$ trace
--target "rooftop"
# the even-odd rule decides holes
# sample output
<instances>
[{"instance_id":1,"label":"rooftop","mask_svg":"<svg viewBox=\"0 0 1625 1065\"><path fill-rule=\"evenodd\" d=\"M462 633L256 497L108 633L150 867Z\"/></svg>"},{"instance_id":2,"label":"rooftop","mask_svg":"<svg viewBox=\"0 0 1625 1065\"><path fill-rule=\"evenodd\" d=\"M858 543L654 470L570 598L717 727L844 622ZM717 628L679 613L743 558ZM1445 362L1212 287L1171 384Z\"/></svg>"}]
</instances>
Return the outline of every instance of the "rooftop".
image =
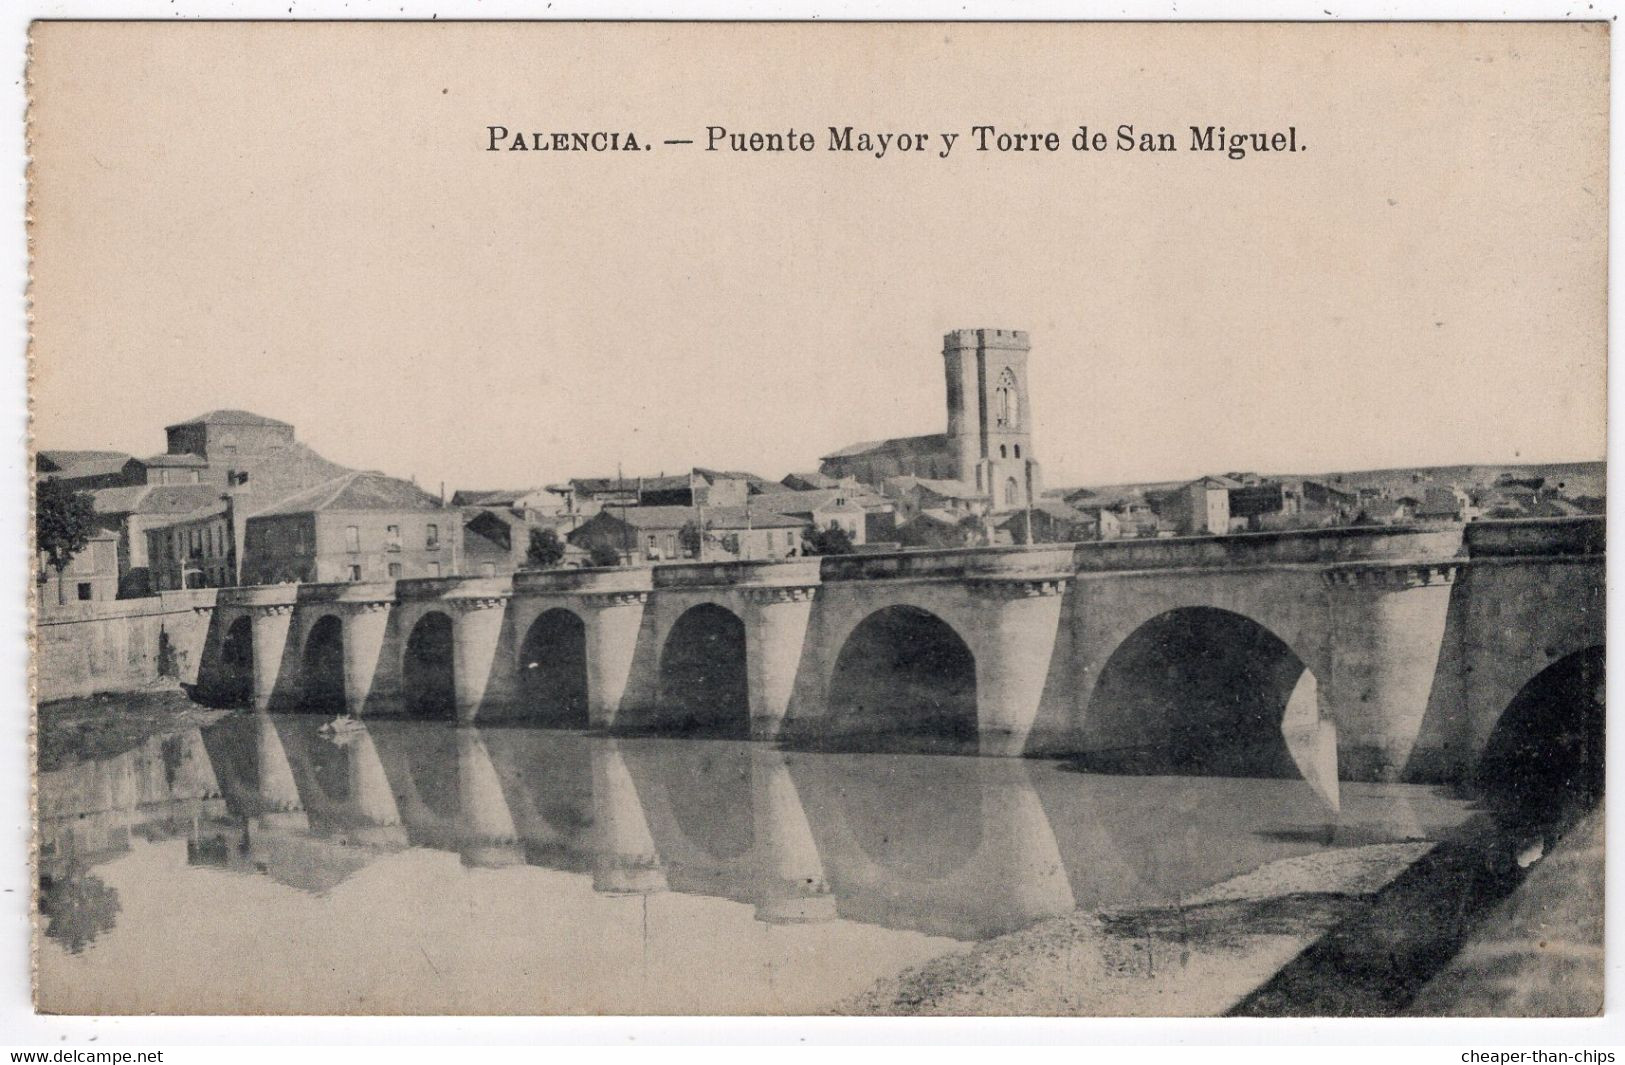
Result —
<instances>
[{"instance_id":1,"label":"rooftop","mask_svg":"<svg viewBox=\"0 0 1625 1065\"><path fill-rule=\"evenodd\" d=\"M192 425L229 425L292 428L291 424L240 409L217 409L166 427L168 429Z\"/></svg>"},{"instance_id":2,"label":"rooftop","mask_svg":"<svg viewBox=\"0 0 1625 1065\"><path fill-rule=\"evenodd\" d=\"M341 475L315 487L294 493L253 513L255 517L327 511L442 510L440 500L410 482L373 471L356 471Z\"/></svg>"},{"instance_id":3,"label":"rooftop","mask_svg":"<svg viewBox=\"0 0 1625 1065\"><path fill-rule=\"evenodd\" d=\"M120 473L132 456L123 452L104 450L53 450L36 451L36 469L41 473L56 473L71 477L81 477L105 475Z\"/></svg>"},{"instance_id":4,"label":"rooftop","mask_svg":"<svg viewBox=\"0 0 1625 1065\"><path fill-rule=\"evenodd\" d=\"M804 526L803 521L754 505L750 507L714 507L652 506L628 507L623 514L619 509L602 511L596 520L607 519L623 522L632 528L661 530L678 529L692 522L698 525L702 510L705 525L712 530L740 530L750 528L791 528Z\"/></svg>"},{"instance_id":5,"label":"rooftop","mask_svg":"<svg viewBox=\"0 0 1625 1065\"><path fill-rule=\"evenodd\" d=\"M178 485L140 485L100 489L91 492L95 513L106 515L139 514L180 515L189 514L218 502L223 490L219 485L197 484Z\"/></svg>"}]
</instances>

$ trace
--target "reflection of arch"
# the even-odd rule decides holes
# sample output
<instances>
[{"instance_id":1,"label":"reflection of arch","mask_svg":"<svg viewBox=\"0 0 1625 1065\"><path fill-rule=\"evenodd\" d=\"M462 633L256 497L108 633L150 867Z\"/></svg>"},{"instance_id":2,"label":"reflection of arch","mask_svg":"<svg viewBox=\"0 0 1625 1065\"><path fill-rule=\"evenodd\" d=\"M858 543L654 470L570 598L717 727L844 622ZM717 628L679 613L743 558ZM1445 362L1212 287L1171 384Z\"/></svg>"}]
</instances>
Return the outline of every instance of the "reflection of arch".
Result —
<instances>
[{"instance_id":1,"label":"reflection of arch","mask_svg":"<svg viewBox=\"0 0 1625 1065\"><path fill-rule=\"evenodd\" d=\"M1604 787L1605 647L1595 646L1557 660L1528 682L1506 708L1477 763L1474 781L1499 819L1530 831L1549 829L1560 831L1600 803Z\"/></svg>"},{"instance_id":2,"label":"reflection of arch","mask_svg":"<svg viewBox=\"0 0 1625 1065\"><path fill-rule=\"evenodd\" d=\"M674 730L722 735L748 735L749 728L745 628L740 618L725 608L705 602L688 610L678 619L667 638L659 663L661 724Z\"/></svg>"},{"instance_id":3,"label":"reflection of arch","mask_svg":"<svg viewBox=\"0 0 1625 1065\"><path fill-rule=\"evenodd\" d=\"M421 617L409 634L403 659L402 680L407 712L417 716L438 717L453 717L455 707L452 621L447 615L438 611L430 611Z\"/></svg>"},{"instance_id":4,"label":"reflection of arch","mask_svg":"<svg viewBox=\"0 0 1625 1065\"><path fill-rule=\"evenodd\" d=\"M571 611L556 607L542 613L530 627L521 645L519 664L523 703L526 713L546 724L558 727L583 728L588 724L587 709L586 638L584 622Z\"/></svg>"},{"instance_id":5,"label":"reflection of arch","mask_svg":"<svg viewBox=\"0 0 1625 1065\"><path fill-rule=\"evenodd\" d=\"M301 709L328 712L342 712L345 708L343 658L343 631L341 619L329 613L320 618L310 630L305 642L301 666L301 674L303 679Z\"/></svg>"},{"instance_id":6,"label":"reflection of arch","mask_svg":"<svg viewBox=\"0 0 1625 1065\"><path fill-rule=\"evenodd\" d=\"M1087 721L1091 753L1086 759L1092 768L1233 776L1292 777L1298 775L1281 730L1290 700L1314 700L1315 686L1299 683L1307 668L1290 647L1270 630L1243 615L1212 607L1187 607L1167 611L1148 620L1119 644L1101 671L1089 703Z\"/></svg>"},{"instance_id":7,"label":"reflection of arch","mask_svg":"<svg viewBox=\"0 0 1625 1065\"><path fill-rule=\"evenodd\" d=\"M247 706L251 702L254 662L253 658L252 621L247 615L233 621L226 632L221 651L219 691L224 704L230 706Z\"/></svg>"},{"instance_id":8,"label":"reflection of arch","mask_svg":"<svg viewBox=\"0 0 1625 1065\"><path fill-rule=\"evenodd\" d=\"M884 608L869 615L852 630L837 657L830 688L829 709L833 730L845 733L926 734L954 739L975 739L977 727L975 658L963 639L946 621L921 608L904 605Z\"/></svg>"}]
</instances>

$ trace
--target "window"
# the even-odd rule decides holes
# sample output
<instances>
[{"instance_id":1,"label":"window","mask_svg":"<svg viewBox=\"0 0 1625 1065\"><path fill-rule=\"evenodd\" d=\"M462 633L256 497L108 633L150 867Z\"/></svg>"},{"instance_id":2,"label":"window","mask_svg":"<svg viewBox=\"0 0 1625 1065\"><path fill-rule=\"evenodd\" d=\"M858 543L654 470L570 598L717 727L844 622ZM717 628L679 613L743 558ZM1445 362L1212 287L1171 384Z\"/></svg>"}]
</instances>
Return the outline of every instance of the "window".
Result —
<instances>
[{"instance_id":1,"label":"window","mask_svg":"<svg viewBox=\"0 0 1625 1065\"><path fill-rule=\"evenodd\" d=\"M395 562L390 562L387 567L388 578L397 579L402 576L402 567L401 563Z\"/></svg>"},{"instance_id":2,"label":"window","mask_svg":"<svg viewBox=\"0 0 1625 1065\"><path fill-rule=\"evenodd\" d=\"M793 530L787 530L785 533L785 542L787 547L794 546L795 539Z\"/></svg>"},{"instance_id":3,"label":"window","mask_svg":"<svg viewBox=\"0 0 1625 1065\"><path fill-rule=\"evenodd\" d=\"M428 576L435 579L441 575L441 564L437 561L429 561L427 565Z\"/></svg>"},{"instance_id":4,"label":"window","mask_svg":"<svg viewBox=\"0 0 1625 1065\"><path fill-rule=\"evenodd\" d=\"M1014 505L1018 503L1020 499L1020 486L1014 477L1007 479L1005 489L1005 503L1008 505Z\"/></svg>"},{"instance_id":5,"label":"window","mask_svg":"<svg viewBox=\"0 0 1625 1065\"><path fill-rule=\"evenodd\" d=\"M1021 446L1017 443L1013 448L1013 453L1015 458L1020 459L1021 457Z\"/></svg>"},{"instance_id":6,"label":"window","mask_svg":"<svg viewBox=\"0 0 1625 1065\"><path fill-rule=\"evenodd\" d=\"M428 524L426 528L426 549L436 549L439 545L439 530L437 524Z\"/></svg>"},{"instance_id":7,"label":"window","mask_svg":"<svg viewBox=\"0 0 1625 1065\"><path fill-rule=\"evenodd\" d=\"M1019 397L1017 391L1017 381L1012 369L1007 367L1000 376L995 393L995 412L996 424L1001 427L1014 427L1020 424Z\"/></svg>"},{"instance_id":8,"label":"window","mask_svg":"<svg viewBox=\"0 0 1625 1065\"><path fill-rule=\"evenodd\" d=\"M1000 458L1007 458L1008 454L1006 445L1001 444L999 450L1000 454Z\"/></svg>"},{"instance_id":9,"label":"window","mask_svg":"<svg viewBox=\"0 0 1625 1065\"><path fill-rule=\"evenodd\" d=\"M359 552L360 548L359 535L359 530L358 526L351 525L346 527L345 534L346 551L353 553Z\"/></svg>"},{"instance_id":10,"label":"window","mask_svg":"<svg viewBox=\"0 0 1625 1065\"><path fill-rule=\"evenodd\" d=\"M386 527L385 549L389 551L393 551L397 552L401 550L400 526L392 524Z\"/></svg>"},{"instance_id":11,"label":"window","mask_svg":"<svg viewBox=\"0 0 1625 1065\"><path fill-rule=\"evenodd\" d=\"M360 565L353 564L348 567L349 573L348 579L353 582L359 582L362 578L362 570Z\"/></svg>"},{"instance_id":12,"label":"window","mask_svg":"<svg viewBox=\"0 0 1625 1065\"><path fill-rule=\"evenodd\" d=\"M480 575L483 577L495 577L495 564L491 562L483 562L480 567Z\"/></svg>"},{"instance_id":13,"label":"window","mask_svg":"<svg viewBox=\"0 0 1625 1065\"><path fill-rule=\"evenodd\" d=\"M88 601L92 599L92 584L89 582L80 582L77 586L77 598L82 601Z\"/></svg>"}]
</instances>

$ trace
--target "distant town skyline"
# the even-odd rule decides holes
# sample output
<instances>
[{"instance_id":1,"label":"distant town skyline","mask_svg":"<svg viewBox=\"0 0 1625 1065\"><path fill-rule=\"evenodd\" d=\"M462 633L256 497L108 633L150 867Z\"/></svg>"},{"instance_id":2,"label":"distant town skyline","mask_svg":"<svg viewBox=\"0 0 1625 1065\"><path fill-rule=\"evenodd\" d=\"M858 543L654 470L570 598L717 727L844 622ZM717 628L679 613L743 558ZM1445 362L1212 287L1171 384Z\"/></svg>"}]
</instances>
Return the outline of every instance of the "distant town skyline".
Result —
<instances>
[{"instance_id":1,"label":"distant town skyline","mask_svg":"<svg viewBox=\"0 0 1625 1065\"><path fill-rule=\"evenodd\" d=\"M1601 30L1536 36L1493 25L1406 28L1408 48L1312 48L1243 26L1061 26L1033 53L1018 26L989 27L973 48L937 26L897 26L885 69L849 80L843 64L876 65L871 42L810 26L772 28L742 65L666 75L629 68L613 101L594 89L613 56L588 28L568 24L511 26L517 57L545 46L558 63L494 62L478 34L450 26L429 49L410 32L362 39L349 27L201 24L176 35L85 26L34 46L82 50L72 85L40 85L33 118L53 135L34 143L34 436L38 447L162 451L162 426L217 407L240 407L290 422L325 457L451 489L538 485L573 476L721 467L773 474L814 469L820 456L855 441L943 431L942 334L963 327L1029 331L1034 453L1050 486L1174 479L1236 469L1308 473L1424 465L1594 460L1605 452L1606 115L1584 106L1593 69L1574 50L1607 47ZM952 159L728 156L659 145L644 153L484 153L484 126L512 114L588 129L636 128L643 140L701 130L725 98L730 129L817 124L818 115L942 130L989 119L1034 130L1134 120L1149 128L1182 128L1194 98L1263 128L1295 125L1305 151L1266 159L964 156ZM1358 90L1282 102L1256 70ZM793 68L814 114L788 113L782 94L751 94ZM1210 62L1197 71L1179 60L1182 34L1199 33ZM727 28L698 25L630 31L704 37ZM1398 30L1375 24L1335 30L1377 36ZM323 73L290 85L287 65Z\"/></svg>"}]
</instances>

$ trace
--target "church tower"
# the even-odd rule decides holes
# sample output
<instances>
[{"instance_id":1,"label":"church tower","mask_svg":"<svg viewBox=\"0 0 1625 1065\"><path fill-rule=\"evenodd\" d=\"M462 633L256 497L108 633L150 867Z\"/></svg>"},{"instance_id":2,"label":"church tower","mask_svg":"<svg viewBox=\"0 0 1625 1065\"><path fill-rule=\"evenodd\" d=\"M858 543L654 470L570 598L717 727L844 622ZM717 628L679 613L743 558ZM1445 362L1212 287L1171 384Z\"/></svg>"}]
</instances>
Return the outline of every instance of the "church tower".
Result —
<instances>
[{"instance_id":1,"label":"church tower","mask_svg":"<svg viewBox=\"0 0 1625 1065\"><path fill-rule=\"evenodd\" d=\"M1018 330L969 329L950 332L943 338L948 412L947 448L955 459L957 477L992 497L994 513L1027 507L1041 492L1040 468L1033 454L1027 364L1030 345L1027 333Z\"/></svg>"}]
</instances>

